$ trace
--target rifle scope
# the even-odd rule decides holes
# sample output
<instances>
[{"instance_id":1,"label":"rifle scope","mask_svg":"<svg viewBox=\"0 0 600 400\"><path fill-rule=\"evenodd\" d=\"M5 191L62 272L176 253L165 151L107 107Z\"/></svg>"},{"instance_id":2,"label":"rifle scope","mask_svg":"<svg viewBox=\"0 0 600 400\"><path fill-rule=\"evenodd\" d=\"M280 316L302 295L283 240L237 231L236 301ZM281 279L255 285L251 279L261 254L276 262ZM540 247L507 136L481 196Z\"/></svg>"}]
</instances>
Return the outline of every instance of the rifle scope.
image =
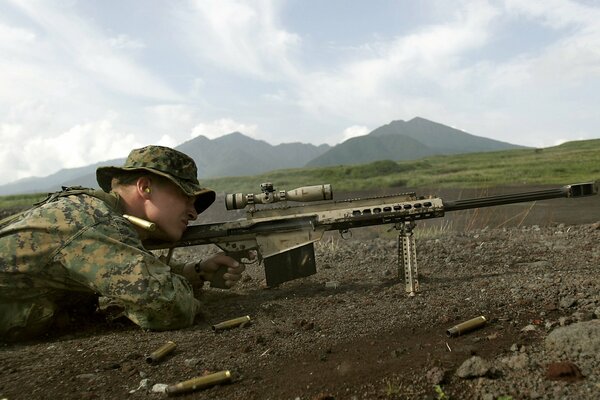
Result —
<instances>
[{"instance_id":1,"label":"rifle scope","mask_svg":"<svg viewBox=\"0 0 600 400\"><path fill-rule=\"evenodd\" d=\"M286 191L284 190L276 191L273 187L272 183L263 183L261 186L262 193L256 194L246 194L240 193L226 194L226 206L227 210L242 209L248 205L261 204L267 204L284 201L307 202L325 200L330 200L333 198L331 184L326 184L300 187L295 189Z\"/></svg>"}]
</instances>

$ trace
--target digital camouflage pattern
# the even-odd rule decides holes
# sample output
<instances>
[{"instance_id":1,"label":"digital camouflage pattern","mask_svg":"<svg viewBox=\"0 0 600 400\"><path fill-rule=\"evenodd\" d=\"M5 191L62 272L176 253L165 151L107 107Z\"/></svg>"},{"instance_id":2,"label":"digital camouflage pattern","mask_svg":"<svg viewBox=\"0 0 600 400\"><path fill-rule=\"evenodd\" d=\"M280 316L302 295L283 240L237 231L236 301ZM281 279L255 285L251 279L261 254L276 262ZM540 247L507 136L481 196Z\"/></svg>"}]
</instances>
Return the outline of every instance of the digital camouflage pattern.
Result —
<instances>
[{"instance_id":1,"label":"digital camouflage pattern","mask_svg":"<svg viewBox=\"0 0 600 400\"><path fill-rule=\"evenodd\" d=\"M197 196L195 204L198 215L214 202L216 196L215 192L209 189L201 187L197 178L197 168L193 159L181 152L167 147L151 145L139 149L135 149L131 151L123 167L117 167L111 166L98 168L96 172L97 180L101 188L106 192L110 192L112 178L118 171L124 171L145 170L164 177L170 180L183 190L188 196Z\"/></svg>"},{"instance_id":2,"label":"digital camouflage pattern","mask_svg":"<svg viewBox=\"0 0 600 400\"><path fill-rule=\"evenodd\" d=\"M199 309L199 302L194 298L191 284L144 248L132 224L122 217L117 195L98 192L103 195L98 197L82 194L65 196L28 211L5 226L0 226L0 337L10 340L37 334L47 329L62 305L75 298L105 296L114 304L122 306L127 317L143 328L158 330L175 329L191 325Z\"/></svg>"}]
</instances>

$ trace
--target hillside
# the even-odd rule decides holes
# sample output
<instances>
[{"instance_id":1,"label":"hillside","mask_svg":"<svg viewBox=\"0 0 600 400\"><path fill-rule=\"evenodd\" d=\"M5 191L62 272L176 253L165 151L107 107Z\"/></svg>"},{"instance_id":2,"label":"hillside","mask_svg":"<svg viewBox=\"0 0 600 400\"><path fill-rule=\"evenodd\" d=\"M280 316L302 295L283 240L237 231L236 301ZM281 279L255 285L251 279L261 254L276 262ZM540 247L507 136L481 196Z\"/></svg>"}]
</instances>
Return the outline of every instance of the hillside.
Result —
<instances>
[{"instance_id":1,"label":"hillside","mask_svg":"<svg viewBox=\"0 0 600 400\"><path fill-rule=\"evenodd\" d=\"M568 142L559 146L542 149L521 149L448 156L433 156L414 161L393 162L389 160L357 165L325 167L286 169L256 175L209 179L203 179L201 183L220 192L258 192L260 183L270 181L278 188L289 189L299 186L329 183L333 185L334 193L362 190L377 191L404 190L408 188L485 188L501 186L544 185L557 185L596 180L600 179L600 139L582 141ZM23 196L8 196L0 197L0 208L26 206L44 197L36 194Z\"/></svg>"},{"instance_id":2,"label":"hillside","mask_svg":"<svg viewBox=\"0 0 600 400\"><path fill-rule=\"evenodd\" d=\"M306 166L326 166L356 164L388 159L397 161L412 160L427 156L438 155L443 155L516 149L525 147L473 135L427 119L416 117L409 121L398 120L377 128L367 135L353 138L338 145L306 164Z\"/></svg>"},{"instance_id":3,"label":"hillside","mask_svg":"<svg viewBox=\"0 0 600 400\"><path fill-rule=\"evenodd\" d=\"M379 160L413 160L423 157L441 154L452 154L520 148L514 145L472 135L438 123L417 117L409 121L395 121L374 130L368 135L351 139L335 146L298 143L286 143L275 145L248 137L238 131L212 140L200 135L174 148L191 156L198 164L198 175L200 179L234 176L249 176L281 169L320 166L361 164ZM57 191L62 186L71 186L78 185L96 188L95 169L101 165L123 165L124 159L115 159L77 168L64 169L45 177L28 178L0 186L0 195Z\"/></svg>"},{"instance_id":4,"label":"hillside","mask_svg":"<svg viewBox=\"0 0 600 400\"><path fill-rule=\"evenodd\" d=\"M260 183L270 181L277 187L286 188L323 183L331 183L336 191L381 190L396 188L417 188L421 187L438 188L484 188L502 186L540 185L574 183L600 179L600 139L570 142L558 146L541 149L521 149L456 155L427 157L413 161L379 161L367 164L357 165L279 170L251 177L235 177L205 180L206 185L220 191L232 192L243 191L257 191Z\"/></svg>"},{"instance_id":5,"label":"hillside","mask_svg":"<svg viewBox=\"0 0 600 400\"><path fill-rule=\"evenodd\" d=\"M330 147L326 145L315 146L311 144L297 143L288 143L276 145L272 145L264 141L254 139L236 132L211 140L203 136L199 136L174 148L187 154L197 162L199 178L217 177L243 175L251 175L284 168L302 167L308 161L327 151ZM60 186L74 186L97 187L95 171L101 165L123 165L126 159L122 158L102 162L78 168L64 169L46 177L27 178L8 184L0 186L0 195L6 195L41 192L49 192L60 190Z\"/></svg>"}]
</instances>

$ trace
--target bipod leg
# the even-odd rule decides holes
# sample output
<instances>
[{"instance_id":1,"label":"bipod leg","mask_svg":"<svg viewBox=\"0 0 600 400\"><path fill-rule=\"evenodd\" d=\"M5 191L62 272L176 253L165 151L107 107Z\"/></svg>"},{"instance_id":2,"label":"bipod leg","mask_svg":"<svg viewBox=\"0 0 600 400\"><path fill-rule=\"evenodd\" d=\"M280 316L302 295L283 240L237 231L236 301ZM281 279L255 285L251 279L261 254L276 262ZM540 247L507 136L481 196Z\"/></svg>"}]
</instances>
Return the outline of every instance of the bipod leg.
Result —
<instances>
[{"instance_id":1,"label":"bipod leg","mask_svg":"<svg viewBox=\"0 0 600 400\"><path fill-rule=\"evenodd\" d=\"M419 289L415 240L413 234L413 230L416 225L414 221L410 221L409 223L403 222L398 223L394 226L398 231L398 278L401 279L402 273L404 273L405 291L411 296L415 296L415 294Z\"/></svg>"}]
</instances>

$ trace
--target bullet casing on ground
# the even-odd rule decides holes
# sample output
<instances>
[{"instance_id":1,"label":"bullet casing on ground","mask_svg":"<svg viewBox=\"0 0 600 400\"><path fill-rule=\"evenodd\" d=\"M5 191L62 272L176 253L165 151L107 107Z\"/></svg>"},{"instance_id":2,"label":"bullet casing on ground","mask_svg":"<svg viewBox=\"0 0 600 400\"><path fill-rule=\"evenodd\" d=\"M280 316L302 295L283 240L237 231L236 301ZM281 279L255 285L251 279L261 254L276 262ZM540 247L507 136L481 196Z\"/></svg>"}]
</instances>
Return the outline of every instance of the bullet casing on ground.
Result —
<instances>
[{"instance_id":1,"label":"bullet casing on ground","mask_svg":"<svg viewBox=\"0 0 600 400\"><path fill-rule=\"evenodd\" d=\"M206 388L223 383L227 383L231 381L231 374L229 370L226 370L215 373L198 377L185 381L171 385L166 388L166 393L170 395L178 394Z\"/></svg>"},{"instance_id":2,"label":"bullet casing on ground","mask_svg":"<svg viewBox=\"0 0 600 400\"><path fill-rule=\"evenodd\" d=\"M483 315L478 317L474 318L456 325L448 329L446 332L449 337L459 336L465 333L469 332L482 326L486 323L486 319Z\"/></svg>"},{"instance_id":3,"label":"bullet casing on ground","mask_svg":"<svg viewBox=\"0 0 600 400\"><path fill-rule=\"evenodd\" d=\"M155 363L161 360L169 354L176 348L176 344L172 341L169 341L146 357L146 361L149 363Z\"/></svg>"},{"instance_id":4,"label":"bullet casing on ground","mask_svg":"<svg viewBox=\"0 0 600 400\"><path fill-rule=\"evenodd\" d=\"M212 327L213 330L216 331L234 328L245 324L249 323L251 320L250 316L246 315L247 316L240 317L222 322L214 325Z\"/></svg>"}]
</instances>

